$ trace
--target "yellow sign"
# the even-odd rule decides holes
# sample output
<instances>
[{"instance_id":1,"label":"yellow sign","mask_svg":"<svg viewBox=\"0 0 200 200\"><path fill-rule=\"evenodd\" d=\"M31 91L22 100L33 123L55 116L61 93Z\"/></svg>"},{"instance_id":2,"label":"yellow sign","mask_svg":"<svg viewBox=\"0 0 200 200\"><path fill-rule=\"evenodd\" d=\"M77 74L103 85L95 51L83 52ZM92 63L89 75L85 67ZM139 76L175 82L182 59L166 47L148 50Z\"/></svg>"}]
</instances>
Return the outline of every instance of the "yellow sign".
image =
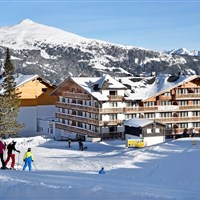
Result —
<instances>
[{"instance_id":1,"label":"yellow sign","mask_svg":"<svg viewBox=\"0 0 200 200\"><path fill-rule=\"evenodd\" d=\"M145 146L144 141L144 139L143 138L140 138L136 139L128 139L127 143L128 145L126 146L130 147L134 147L141 148Z\"/></svg>"}]
</instances>

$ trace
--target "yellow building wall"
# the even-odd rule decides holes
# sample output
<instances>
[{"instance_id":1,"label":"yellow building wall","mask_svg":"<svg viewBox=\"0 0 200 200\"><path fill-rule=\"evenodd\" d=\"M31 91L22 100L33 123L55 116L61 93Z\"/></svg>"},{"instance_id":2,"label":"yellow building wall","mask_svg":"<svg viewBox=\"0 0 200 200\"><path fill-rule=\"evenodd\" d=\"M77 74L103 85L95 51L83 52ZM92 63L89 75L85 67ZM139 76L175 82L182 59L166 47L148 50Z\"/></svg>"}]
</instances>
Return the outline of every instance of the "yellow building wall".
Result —
<instances>
[{"instance_id":1,"label":"yellow building wall","mask_svg":"<svg viewBox=\"0 0 200 200\"><path fill-rule=\"evenodd\" d=\"M18 90L16 91L21 93L20 96L19 101L20 99L20 105L21 107L25 106L29 106L46 105L55 105L55 103L57 99L55 96L50 96L49 94L56 88L42 81L43 80L39 78L37 79L31 80L20 86L15 90ZM46 91L42 91L42 90L46 89Z\"/></svg>"}]
</instances>

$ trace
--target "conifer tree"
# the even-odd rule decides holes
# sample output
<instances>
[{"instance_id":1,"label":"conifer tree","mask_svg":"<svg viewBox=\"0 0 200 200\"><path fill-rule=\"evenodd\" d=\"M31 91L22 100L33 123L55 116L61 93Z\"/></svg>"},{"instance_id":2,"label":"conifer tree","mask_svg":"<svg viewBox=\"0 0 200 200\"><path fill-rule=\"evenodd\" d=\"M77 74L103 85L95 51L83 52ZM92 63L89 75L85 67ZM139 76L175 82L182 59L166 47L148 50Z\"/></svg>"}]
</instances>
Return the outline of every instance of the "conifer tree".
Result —
<instances>
[{"instance_id":1,"label":"conifer tree","mask_svg":"<svg viewBox=\"0 0 200 200\"><path fill-rule=\"evenodd\" d=\"M19 107L20 101L19 102L20 93L16 93L16 84L14 76L14 68L11 62L9 49L7 49L6 55L6 59L4 65L4 73L2 86L3 92L1 96L0 97L0 135L9 134L7 135L12 135L17 134L19 130L23 127L21 124L19 124L17 119L19 111Z\"/></svg>"}]
</instances>

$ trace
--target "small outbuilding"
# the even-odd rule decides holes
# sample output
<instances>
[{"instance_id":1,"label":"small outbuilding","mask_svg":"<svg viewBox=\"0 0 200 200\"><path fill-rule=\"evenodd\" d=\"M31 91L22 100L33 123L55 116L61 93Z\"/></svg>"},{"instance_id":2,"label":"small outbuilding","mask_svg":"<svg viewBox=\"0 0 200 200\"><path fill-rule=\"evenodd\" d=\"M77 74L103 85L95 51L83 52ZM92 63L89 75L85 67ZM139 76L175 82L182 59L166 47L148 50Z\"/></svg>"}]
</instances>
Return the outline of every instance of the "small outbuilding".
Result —
<instances>
[{"instance_id":1,"label":"small outbuilding","mask_svg":"<svg viewBox=\"0 0 200 200\"><path fill-rule=\"evenodd\" d=\"M133 140L137 138L139 139L137 140L141 139L140 142L143 141L144 143L143 147L144 146L149 146L165 142L165 129L166 125L160 122L155 122L157 121L141 118L134 118L124 121L124 133L128 148L131 145L128 145L128 140Z\"/></svg>"}]
</instances>

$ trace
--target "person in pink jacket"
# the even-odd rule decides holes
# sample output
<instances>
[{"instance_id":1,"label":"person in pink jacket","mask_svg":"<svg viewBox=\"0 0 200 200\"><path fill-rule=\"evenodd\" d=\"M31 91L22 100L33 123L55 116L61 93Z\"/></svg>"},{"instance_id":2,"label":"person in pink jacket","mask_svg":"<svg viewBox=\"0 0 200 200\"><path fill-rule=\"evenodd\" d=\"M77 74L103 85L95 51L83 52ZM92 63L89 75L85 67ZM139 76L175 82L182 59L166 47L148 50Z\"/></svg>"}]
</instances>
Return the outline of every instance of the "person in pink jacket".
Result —
<instances>
[{"instance_id":1,"label":"person in pink jacket","mask_svg":"<svg viewBox=\"0 0 200 200\"><path fill-rule=\"evenodd\" d=\"M5 146L1 138L0 139L0 156L2 165L1 169L5 169L5 163L3 158L3 154L5 149Z\"/></svg>"}]
</instances>

